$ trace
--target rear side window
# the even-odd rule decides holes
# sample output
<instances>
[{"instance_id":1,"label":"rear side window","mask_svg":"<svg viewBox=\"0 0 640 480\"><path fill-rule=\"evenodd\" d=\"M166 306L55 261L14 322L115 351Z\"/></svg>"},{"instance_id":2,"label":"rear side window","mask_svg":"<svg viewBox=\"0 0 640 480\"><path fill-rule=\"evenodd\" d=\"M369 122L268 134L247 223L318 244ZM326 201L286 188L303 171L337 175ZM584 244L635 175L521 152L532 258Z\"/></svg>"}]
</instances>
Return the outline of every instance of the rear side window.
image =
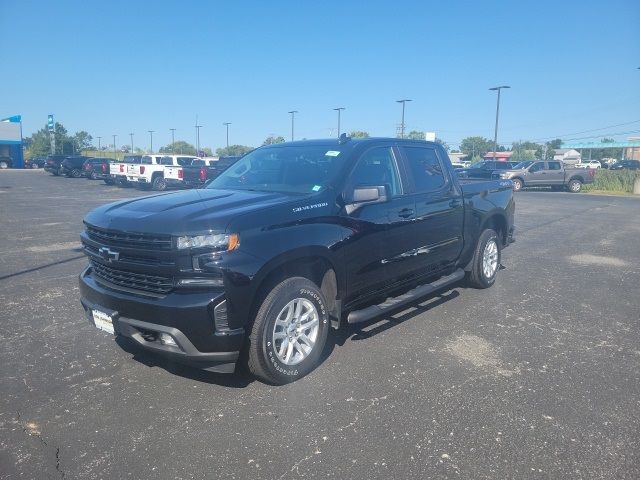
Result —
<instances>
[{"instance_id":1,"label":"rear side window","mask_svg":"<svg viewBox=\"0 0 640 480\"><path fill-rule=\"evenodd\" d=\"M162 157L159 162L162 165L173 165L173 161L172 157Z\"/></svg>"},{"instance_id":2,"label":"rear side window","mask_svg":"<svg viewBox=\"0 0 640 480\"><path fill-rule=\"evenodd\" d=\"M205 165L205 161L204 160L200 160L196 159L192 161L191 166L203 166Z\"/></svg>"},{"instance_id":3,"label":"rear side window","mask_svg":"<svg viewBox=\"0 0 640 480\"><path fill-rule=\"evenodd\" d=\"M511 168L511 166L509 163L505 162L497 162L495 167L496 167L497 170L506 170Z\"/></svg>"},{"instance_id":4,"label":"rear side window","mask_svg":"<svg viewBox=\"0 0 640 480\"><path fill-rule=\"evenodd\" d=\"M408 168L414 183L417 192L425 192L437 190L444 186L445 182L445 178L441 164L436 154L435 149L420 147L401 147L408 163Z\"/></svg>"},{"instance_id":5,"label":"rear side window","mask_svg":"<svg viewBox=\"0 0 640 480\"><path fill-rule=\"evenodd\" d=\"M193 158L191 157L178 157L177 160L178 165L183 166L188 166L192 164Z\"/></svg>"},{"instance_id":6,"label":"rear side window","mask_svg":"<svg viewBox=\"0 0 640 480\"><path fill-rule=\"evenodd\" d=\"M544 170L544 163L542 162L536 162L531 166L529 171L533 173L539 171Z\"/></svg>"},{"instance_id":7,"label":"rear side window","mask_svg":"<svg viewBox=\"0 0 640 480\"><path fill-rule=\"evenodd\" d=\"M561 170L561 167L560 162L550 162L548 163L549 167L549 170Z\"/></svg>"}]
</instances>

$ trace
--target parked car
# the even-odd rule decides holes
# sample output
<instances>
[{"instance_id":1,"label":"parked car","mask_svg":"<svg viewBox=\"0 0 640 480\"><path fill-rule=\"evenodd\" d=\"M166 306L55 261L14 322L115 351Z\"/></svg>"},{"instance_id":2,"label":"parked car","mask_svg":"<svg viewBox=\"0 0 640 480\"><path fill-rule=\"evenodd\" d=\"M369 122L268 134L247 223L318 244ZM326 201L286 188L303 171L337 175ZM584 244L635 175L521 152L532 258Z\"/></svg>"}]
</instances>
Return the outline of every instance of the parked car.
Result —
<instances>
[{"instance_id":1,"label":"parked car","mask_svg":"<svg viewBox=\"0 0 640 480\"><path fill-rule=\"evenodd\" d=\"M7 156L0 156L0 169L4 169L11 168L13 164L13 161L11 157Z\"/></svg>"},{"instance_id":2,"label":"parked car","mask_svg":"<svg viewBox=\"0 0 640 480\"><path fill-rule=\"evenodd\" d=\"M60 163L60 172L65 175L69 178L80 178L83 174L83 170L84 162L90 157L82 156L68 156Z\"/></svg>"},{"instance_id":3,"label":"parked car","mask_svg":"<svg viewBox=\"0 0 640 480\"><path fill-rule=\"evenodd\" d=\"M89 321L99 329L132 340L140 349L216 372L233 372L242 350L252 374L272 384L289 383L307 374L319 363L330 328L363 322L417 302L426 295L464 280L477 289L493 286L502 261L501 252L513 239L515 205L510 181L498 180L458 180L444 149L434 142L376 138L350 139L343 136L338 140L301 141L264 146L247 154L203 189L187 190L117 202L94 209L85 218L81 242L90 263L79 277L81 300Z\"/></svg>"},{"instance_id":4,"label":"parked car","mask_svg":"<svg viewBox=\"0 0 640 480\"><path fill-rule=\"evenodd\" d=\"M582 185L592 183L596 169L591 169L569 168L565 167L561 161L537 161L523 168L513 169L501 172L495 172L498 178L511 180L513 184L513 190L518 191L527 186L551 186L553 189L560 190L565 188L574 193L581 191Z\"/></svg>"},{"instance_id":5,"label":"parked car","mask_svg":"<svg viewBox=\"0 0 640 480\"><path fill-rule=\"evenodd\" d=\"M223 172L238 161L242 157L238 156L230 156L217 159L197 159L192 162L190 166L183 167L183 174L185 186L195 188L199 188L205 185L207 182L216 178Z\"/></svg>"},{"instance_id":6,"label":"parked car","mask_svg":"<svg viewBox=\"0 0 640 480\"><path fill-rule=\"evenodd\" d=\"M125 155L122 161L117 161L110 164L109 171L109 178L103 180L107 184L115 184L120 187L125 187L130 186L127 177L130 171L134 171L137 167L134 167L142 162L143 155Z\"/></svg>"},{"instance_id":7,"label":"parked car","mask_svg":"<svg viewBox=\"0 0 640 480\"><path fill-rule=\"evenodd\" d=\"M582 162L575 165L575 168L587 168L598 169L602 168L602 164L599 161L595 160L590 160L592 161Z\"/></svg>"},{"instance_id":8,"label":"parked car","mask_svg":"<svg viewBox=\"0 0 640 480\"><path fill-rule=\"evenodd\" d=\"M630 170L640 170L640 160L622 160L610 166L610 170L621 170L625 169Z\"/></svg>"},{"instance_id":9,"label":"parked car","mask_svg":"<svg viewBox=\"0 0 640 480\"><path fill-rule=\"evenodd\" d=\"M498 170L506 170L512 168L517 164L517 162L503 161L483 161L472 165L469 168L456 170L460 178L483 178L488 179L492 178L494 172Z\"/></svg>"},{"instance_id":10,"label":"parked car","mask_svg":"<svg viewBox=\"0 0 640 480\"><path fill-rule=\"evenodd\" d=\"M25 160L24 164L24 168L29 168L33 169L42 168L45 166L47 158L46 157L38 156L34 156L36 157L31 157Z\"/></svg>"},{"instance_id":11,"label":"parked car","mask_svg":"<svg viewBox=\"0 0 640 480\"><path fill-rule=\"evenodd\" d=\"M68 156L65 155L48 155L44 168L44 170L54 175L54 176L58 176L62 174L61 165L62 161Z\"/></svg>"},{"instance_id":12,"label":"parked car","mask_svg":"<svg viewBox=\"0 0 640 480\"><path fill-rule=\"evenodd\" d=\"M105 181L110 178L110 173L109 171L111 163L116 161L115 159L111 158L94 157L86 160L83 167L83 171L86 178L90 180L101 180Z\"/></svg>"}]
</instances>

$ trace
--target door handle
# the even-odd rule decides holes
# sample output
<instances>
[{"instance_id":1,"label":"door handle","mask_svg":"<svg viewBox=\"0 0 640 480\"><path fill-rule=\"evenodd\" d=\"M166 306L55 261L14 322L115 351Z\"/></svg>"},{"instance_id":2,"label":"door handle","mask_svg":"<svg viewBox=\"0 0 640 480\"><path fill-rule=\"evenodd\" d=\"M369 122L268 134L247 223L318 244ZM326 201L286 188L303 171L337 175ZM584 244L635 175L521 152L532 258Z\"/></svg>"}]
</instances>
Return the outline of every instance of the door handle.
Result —
<instances>
[{"instance_id":1,"label":"door handle","mask_svg":"<svg viewBox=\"0 0 640 480\"><path fill-rule=\"evenodd\" d=\"M455 208L460 206L461 205L461 201L456 199L449 201L449 207L451 208Z\"/></svg>"},{"instance_id":2,"label":"door handle","mask_svg":"<svg viewBox=\"0 0 640 480\"><path fill-rule=\"evenodd\" d=\"M414 210L409 208L404 208L397 213L399 217L406 218L410 217L414 214Z\"/></svg>"}]
</instances>

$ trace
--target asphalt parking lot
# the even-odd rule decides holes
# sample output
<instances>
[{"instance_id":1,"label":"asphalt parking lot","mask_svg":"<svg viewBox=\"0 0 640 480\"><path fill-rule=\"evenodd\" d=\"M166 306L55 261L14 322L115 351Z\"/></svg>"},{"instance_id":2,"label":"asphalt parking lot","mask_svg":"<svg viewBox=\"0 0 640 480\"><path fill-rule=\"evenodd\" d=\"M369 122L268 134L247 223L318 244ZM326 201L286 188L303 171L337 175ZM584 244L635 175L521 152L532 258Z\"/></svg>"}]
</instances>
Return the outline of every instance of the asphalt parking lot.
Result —
<instances>
[{"instance_id":1,"label":"asphalt parking lot","mask_svg":"<svg viewBox=\"0 0 640 480\"><path fill-rule=\"evenodd\" d=\"M87 322L78 299L77 276L86 263L78 240L84 214L99 204L148 193L77 179L59 178L35 171L0 171L0 478L19 478L326 478L640 478L640 199L538 191L517 193L518 242L504 251L502 271L494 288L482 291L456 287L392 317L332 334L323 365L299 382L283 387L267 386L242 373L228 376L205 373L158 361L154 357L123 348Z\"/></svg>"}]
</instances>

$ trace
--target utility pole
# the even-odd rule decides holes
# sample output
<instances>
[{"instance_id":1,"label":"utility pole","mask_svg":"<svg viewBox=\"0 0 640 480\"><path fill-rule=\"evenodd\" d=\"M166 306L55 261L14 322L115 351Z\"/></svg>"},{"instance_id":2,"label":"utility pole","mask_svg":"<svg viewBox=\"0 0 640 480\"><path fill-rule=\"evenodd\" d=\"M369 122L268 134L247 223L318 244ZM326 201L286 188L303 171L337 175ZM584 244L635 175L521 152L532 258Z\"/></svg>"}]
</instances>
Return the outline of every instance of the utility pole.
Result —
<instances>
[{"instance_id":1,"label":"utility pole","mask_svg":"<svg viewBox=\"0 0 640 480\"><path fill-rule=\"evenodd\" d=\"M226 126L226 146L228 150L229 144L229 125L231 125L231 122L224 122L223 125Z\"/></svg>"},{"instance_id":2,"label":"utility pole","mask_svg":"<svg viewBox=\"0 0 640 480\"><path fill-rule=\"evenodd\" d=\"M408 102L413 101L410 99L404 99L400 100L396 100L397 103L401 103L402 105L401 129L401 138L404 138L405 126L405 106L406 102Z\"/></svg>"},{"instance_id":3,"label":"utility pole","mask_svg":"<svg viewBox=\"0 0 640 480\"><path fill-rule=\"evenodd\" d=\"M504 85L503 86L493 87L488 90L493 91L498 91L497 99L496 116L495 122L494 139L494 145L493 160L496 160L497 141L498 127L499 113L500 101L500 97L501 89L508 89L512 87Z\"/></svg>"},{"instance_id":4,"label":"utility pole","mask_svg":"<svg viewBox=\"0 0 640 480\"><path fill-rule=\"evenodd\" d=\"M300 112L293 110L288 112L290 115L291 113L291 141L295 140L294 139L294 122L295 114Z\"/></svg>"},{"instance_id":5,"label":"utility pole","mask_svg":"<svg viewBox=\"0 0 640 480\"><path fill-rule=\"evenodd\" d=\"M149 130L148 133L150 133L150 153L153 153L153 135L154 131L153 130Z\"/></svg>"},{"instance_id":6,"label":"utility pole","mask_svg":"<svg viewBox=\"0 0 640 480\"><path fill-rule=\"evenodd\" d=\"M336 107L338 108L334 108L333 110L338 112L338 127L337 132L338 132L337 136L339 139L341 132L341 111L346 109L344 108L346 107Z\"/></svg>"},{"instance_id":7,"label":"utility pole","mask_svg":"<svg viewBox=\"0 0 640 480\"><path fill-rule=\"evenodd\" d=\"M99 136L97 137L98 139L98 151L101 156L101 138L103 137Z\"/></svg>"},{"instance_id":8,"label":"utility pole","mask_svg":"<svg viewBox=\"0 0 640 480\"><path fill-rule=\"evenodd\" d=\"M171 149L172 153L175 153L175 128L170 128L170 129L172 136L172 144Z\"/></svg>"},{"instance_id":9,"label":"utility pole","mask_svg":"<svg viewBox=\"0 0 640 480\"><path fill-rule=\"evenodd\" d=\"M113 136L113 140L114 156L116 159L117 160L116 142L116 137L118 136L114 134Z\"/></svg>"},{"instance_id":10,"label":"utility pole","mask_svg":"<svg viewBox=\"0 0 640 480\"><path fill-rule=\"evenodd\" d=\"M129 134L131 138L131 152L133 155L134 151L134 146L133 139L134 133L131 133Z\"/></svg>"}]
</instances>

